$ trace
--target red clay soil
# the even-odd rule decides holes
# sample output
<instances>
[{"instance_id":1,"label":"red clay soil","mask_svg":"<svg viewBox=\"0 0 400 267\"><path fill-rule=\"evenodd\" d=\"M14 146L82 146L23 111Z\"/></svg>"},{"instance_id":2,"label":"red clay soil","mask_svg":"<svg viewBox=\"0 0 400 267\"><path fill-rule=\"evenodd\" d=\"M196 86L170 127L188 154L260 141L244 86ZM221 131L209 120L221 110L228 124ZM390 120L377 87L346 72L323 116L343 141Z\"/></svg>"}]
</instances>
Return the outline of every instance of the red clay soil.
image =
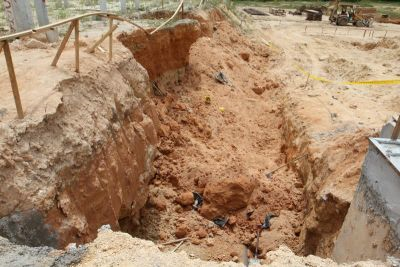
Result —
<instances>
[{"instance_id":1,"label":"red clay soil","mask_svg":"<svg viewBox=\"0 0 400 267\"><path fill-rule=\"evenodd\" d=\"M253 44L247 40L226 22L214 22L212 37L201 37L191 47L185 74L181 77L177 73L174 79L159 77L157 81L160 88L168 94L164 97L154 97L161 123L161 141L159 147L160 154L154 163L157 170L155 178L150 186L150 195L147 208L142 210L141 225L133 234L140 237L162 242L183 237L190 237L190 241L183 244L180 248L203 259L226 260L236 260L242 252L244 243L254 250L256 231L268 213L273 213L278 217L271 219L271 229L264 231L260 240L262 257L269 251L284 243L296 252L301 252L302 246L299 237L302 224L304 203L301 181L292 169L284 168L274 174L270 180L266 178L265 173L285 163L286 157L281 148L284 144L281 131L282 119L282 108L279 104L280 94L280 81L268 76L268 52L264 47ZM204 204L197 210L192 209L193 199L192 192L199 192L204 198ZM221 70L229 80L227 84L218 83L213 76ZM224 227L219 227L211 221L216 218L229 219ZM153 66L154 61L142 65ZM157 62L160 66L165 62ZM151 57L145 59L151 61Z\"/></svg>"}]
</instances>

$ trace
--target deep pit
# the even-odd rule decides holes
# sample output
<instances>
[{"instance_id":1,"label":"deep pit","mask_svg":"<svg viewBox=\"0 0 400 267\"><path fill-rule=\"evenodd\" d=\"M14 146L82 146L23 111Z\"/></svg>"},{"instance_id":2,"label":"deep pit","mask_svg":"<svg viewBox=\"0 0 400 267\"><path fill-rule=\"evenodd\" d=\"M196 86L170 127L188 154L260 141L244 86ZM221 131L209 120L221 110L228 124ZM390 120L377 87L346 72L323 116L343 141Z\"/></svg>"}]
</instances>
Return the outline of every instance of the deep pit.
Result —
<instances>
[{"instance_id":1,"label":"deep pit","mask_svg":"<svg viewBox=\"0 0 400 267\"><path fill-rule=\"evenodd\" d=\"M82 77L67 79L57 85L57 90L62 93L62 101L53 114L46 115L40 123L28 123L21 125L14 121L2 129L0 180L5 185L0 188L0 235L18 244L63 248L70 243L80 244L92 241L101 225L110 224L112 229L129 233L133 236L161 243L180 238L188 237L183 250L201 259L221 261L239 260L245 246L250 249L249 256L254 256L257 231L267 215L273 215L270 229L262 232L259 242L258 258L265 259L267 253L285 244L297 255L317 255L329 257L333 248L333 242L339 231L351 201L328 192L320 196L325 181L331 177L344 176L353 188L360 174L359 164L366 153L367 145L365 138L369 133L360 131L358 137L346 136L328 145L321 156L301 129L297 125L290 102L283 90L286 82L268 71L280 56L261 44L251 41L230 24L219 11L213 10L208 13L186 14L187 18L161 30L149 38L141 31L120 34L117 39L133 54L133 61L126 49L120 48L121 57L110 66L96 66ZM194 191L203 197L203 204L194 209ZM226 78L226 82L220 82L215 77L221 71ZM266 173L287 164L267 178ZM222 227L215 223L216 218L224 222Z\"/></svg>"}]
</instances>

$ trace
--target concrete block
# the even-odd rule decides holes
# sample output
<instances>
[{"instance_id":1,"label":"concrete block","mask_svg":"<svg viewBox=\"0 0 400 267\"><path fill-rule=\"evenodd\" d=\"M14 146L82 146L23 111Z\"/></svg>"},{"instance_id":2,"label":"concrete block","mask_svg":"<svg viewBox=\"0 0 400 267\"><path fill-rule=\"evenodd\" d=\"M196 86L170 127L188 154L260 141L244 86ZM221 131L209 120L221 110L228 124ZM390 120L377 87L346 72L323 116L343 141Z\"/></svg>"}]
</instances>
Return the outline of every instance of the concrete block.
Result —
<instances>
[{"instance_id":1,"label":"concrete block","mask_svg":"<svg viewBox=\"0 0 400 267\"><path fill-rule=\"evenodd\" d=\"M333 258L340 263L345 262L365 260L369 259L385 261L388 256L400 257L400 199L399 195L400 189L400 142L382 138L370 138L370 143L367 155L363 164L361 176L352 202L335 244L332 255Z\"/></svg>"}]
</instances>

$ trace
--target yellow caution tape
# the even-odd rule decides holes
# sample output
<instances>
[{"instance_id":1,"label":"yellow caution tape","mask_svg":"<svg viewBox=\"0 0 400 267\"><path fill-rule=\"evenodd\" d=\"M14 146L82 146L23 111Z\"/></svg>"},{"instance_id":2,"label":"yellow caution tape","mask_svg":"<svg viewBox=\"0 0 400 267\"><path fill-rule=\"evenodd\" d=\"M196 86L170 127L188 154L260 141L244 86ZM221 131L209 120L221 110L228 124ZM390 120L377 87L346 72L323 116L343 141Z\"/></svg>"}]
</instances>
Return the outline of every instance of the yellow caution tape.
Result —
<instances>
[{"instance_id":1,"label":"yellow caution tape","mask_svg":"<svg viewBox=\"0 0 400 267\"><path fill-rule=\"evenodd\" d=\"M314 75L308 72L298 65L295 65L298 71L312 79L318 81L326 83L332 83L344 85L387 85L400 84L400 79L390 80L381 80L361 81L345 81L341 82L337 81L333 81L325 78ZM266 40L262 39L261 39L265 44L274 50L278 50L280 49L271 42L267 42Z\"/></svg>"},{"instance_id":2,"label":"yellow caution tape","mask_svg":"<svg viewBox=\"0 0 400 267\"><path fill-rule=\"evenodd\" d=\"M379 85L396 84L400 84L400 80L376 80L374 81L355 81L343 82L343 84L352 85Z\"/></svg>"},{"instance_id":3,"label":"yellow caution tape","mask_svg":"<svg viewBox=\"0 0 400 267\"><path fill-rule=\"evenodd\" d=\"M312 74L308 72L298 65L296 65L297 70L312 79L314 80L323 82L328 83L332 83L346 85L383 85L396 84L400 84L400 80L381 80L361 81L344 81L342 82L334 81L321 77Z\"/></svg>"}]
</instances>

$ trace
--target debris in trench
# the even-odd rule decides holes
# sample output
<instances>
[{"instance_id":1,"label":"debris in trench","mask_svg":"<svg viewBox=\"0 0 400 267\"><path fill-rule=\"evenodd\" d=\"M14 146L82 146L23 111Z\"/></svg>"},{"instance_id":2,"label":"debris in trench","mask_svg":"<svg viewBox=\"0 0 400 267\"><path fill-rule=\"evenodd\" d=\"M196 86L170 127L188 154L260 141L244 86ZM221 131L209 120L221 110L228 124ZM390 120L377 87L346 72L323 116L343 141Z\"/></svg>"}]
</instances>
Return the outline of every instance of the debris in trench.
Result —
<instances>
[{"instance_id":1,"label":"debris in trench","mask_svg":"<svg viewBox=\"0 0 400 267\"><path fill-rule=\"evenodd\" d=\"M245 8L242 10L251 15L265 16L269 16L270 15L266 13L254 8Z\"/></svg>"},{"instance_id":2,"label":"debris in trench","mask_svg":"<svg viewBox=\"0 0 400 267\"><path fill-rule=\"evenodd\" d=\"M184 239L181 241L180 242L172 251L172 252L176 252L179 248L185 241L187 239Z\"/></svg>"},{"instance_id":3,"label":"debris in trench","mask_svg":"<svg viewBox=\"0 0 400 267\"><path fill-rule=\"evenodd\" d=\"M220 71L216 73L214 77L216 80L222 84L228 84L228 80L226 76L223 72Z\"/></svg>"},{"instance_id":4,"label":"debris in trench","mask_svg":"<svg viewBox=\"0 0 400 267\"><path fill-rule=\"evenodd\" d=\"M165 92L159 88L158 84L156 83L158 82L153 81L152 83L152 87L154 95L158 96L162 96L162 97L167 95L166 92Z\"/></svg>"},{"instance_id":5,"label":"debris in trench","mask_svg":"<svg viewBox=\"0 0 400 267\"><path fill-rule=\"evenodd\" d=\"M195 192L193 192L194 201L193 208L196 210L201 206L203 202L203 198L202 197L199 193Z\"/></svg>"},{"instance_id":6,"label":"debris in trench","mask_svg":"<svg viewBox=\"0 0 400 267\"><path fill-rule=\"evenodd\" d=\"M187 240L189 238L187 237L183 238L182 238L166 242L161 244L162 245L167 245L176 243Z\"/></svg>"},{"instance_id":7,"label":"debris in trench","mask_svg":"<svg viewBox=\"0 0 400 267\"><path fill-rule=\"evenodd\" d=\"M270 179L272 178L272 174L279 170L280 169L287 166L287 165L307 156L309 155L307 154L303 154L305 155L302 155L293 159L292 160L287 162L286 164L282 165L275 169L267 173L266 172L266 177Z\"/></svg>"},{"instance_id":8,"label":"debris in trench","mask_svg":"<svg viewBox=\"0 0 400 267\"><path fill-rule=\"evenodd\" d=\"M251 264L259 264L258 255L259 242L259 238L261 234L262 230L266 229L270 229L271 224L270 219L274 217L278 217L274 214L270 213L268 214L267 214L264 220L263 224L259 225L259 228L257 232L257 236L255 252L254 257L255 258L250 261Z\"/></svg>"},{"instance_id":9,"label":"debris in trench","mask_svg":"<svg viewBox=\"0 0 400 267\"><path fill-rule=\"evenodd\" d=\"M226 218L215 218L213 221L215 224L221 227L224 227L228 221L228 219Z\"/></svg>"},{"instance_id":10,"label":"debris in trench","mask_svg":"<svg viewBox=\"0 0 400 267\"><path fill-rule=\"evenodd\" d=\"M205 104L210 105L211 103L211 97L210 96L206 96L205 99Z\"/></svg>"},{"instance_id":11,"label":"debris in trench","mask_svg":"<svg viewBox=\"0 0 400 267\"><path fill-rule=\"evenodd\" d=\"M250 211L249 209L246 213L247 220L251 220L251 217L254 212L254 211L252 208Z\"/></svg>"},{"instance_id":12,"label":"debris in trench","mask_svg":"<svg viewBox=\"0 0 400 267\"><path fill-rule=\"evenodd\" d=\"M270 221L271 218L277 217L277 215L270 213L271 214L267 214L262 225L261 226L262 229L270 229L271 224Z\"/></svg>"}]
</instances>

